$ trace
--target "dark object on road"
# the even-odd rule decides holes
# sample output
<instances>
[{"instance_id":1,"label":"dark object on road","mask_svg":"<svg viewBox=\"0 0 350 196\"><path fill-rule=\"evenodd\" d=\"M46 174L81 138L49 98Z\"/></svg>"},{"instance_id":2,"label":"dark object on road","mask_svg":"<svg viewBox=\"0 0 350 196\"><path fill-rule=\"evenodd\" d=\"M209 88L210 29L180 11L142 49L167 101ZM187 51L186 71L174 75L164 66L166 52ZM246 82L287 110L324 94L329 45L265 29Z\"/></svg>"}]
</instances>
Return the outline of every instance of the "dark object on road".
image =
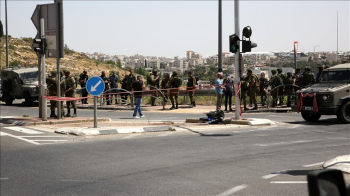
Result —
<instances>
[{"instance_id":1,"label":"dark object on road","mask_svg":"<svg viewBox=\"0 0 350 196\"><path fill-rule=\"evenodd\" d=\"M317 170L312 172L308 174L307 178L308 182L308 187L309 195L312 196L321 196L325 195L340 196L346 196L350 195L350 193L347 193L346 187L342 172L339 170L332 169L329 169L325 170Z\"/></svg>"},{"instance_id":2,"label":"dark object on road","mask_svg":"<svg viewBox=\"0 0 350 196\"><path fill-rule=\"evenodd\" d=\"M225 115L223 111L221 110L219 111L212 111L208 113L207 114L208 124L218 124L223 121ZM201 120L203 119L207 119L205 118L201 118Z\"/></svg>"}]
</instances>

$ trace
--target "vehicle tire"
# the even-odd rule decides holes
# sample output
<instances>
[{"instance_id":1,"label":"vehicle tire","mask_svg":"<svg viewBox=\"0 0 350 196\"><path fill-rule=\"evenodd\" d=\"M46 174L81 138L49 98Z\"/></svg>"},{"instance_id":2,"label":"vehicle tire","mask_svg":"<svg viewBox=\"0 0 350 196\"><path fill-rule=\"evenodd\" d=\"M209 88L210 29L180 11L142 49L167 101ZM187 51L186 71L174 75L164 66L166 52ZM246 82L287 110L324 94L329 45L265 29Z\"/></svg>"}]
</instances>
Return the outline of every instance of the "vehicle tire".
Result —
<instances>
[{"instance_id":1,"label":"vehicle tire","mask_svg":"<svg viewBox=\"0 0 350 196\"><path fill-rule=\"evenodd\" d=\"M30 96L29 93L24 93L25 103L26 106L33 106L33 100Z\"/></svg>"},{"instance_id":2,"label":"vehicle tire","mask_svg":"<svg viewBox=\"0 0 350 196\"><path fill-rule=\"evenodd\" d=\"M320 119L321 115L319 114L315 114L303 112L301 112L301 114L304 120L308 122L316 122Z\"/></svg>"},{"instance_id":3,"label":"vehicle tire","mask_svg":"<svg viewBox=\"0 0 350 196\"><path fill-rule=\"evenodd\" d=\"M4 99L6 105L12 105L13 101L14 100L10 97L12 96L7 95L3 95L3 99Z\"/></svg>"},{"instance_id":4,"label":"vehicle tire","mask_svg":"<svg viewBox=\"0 0 350 196\"><path fill-rule=\"evenodd\" d=\"M337 119L342 123L346 124L350 124L350 101L348 101L342 105L337 114Z\"/></svg>"}]
</instances>

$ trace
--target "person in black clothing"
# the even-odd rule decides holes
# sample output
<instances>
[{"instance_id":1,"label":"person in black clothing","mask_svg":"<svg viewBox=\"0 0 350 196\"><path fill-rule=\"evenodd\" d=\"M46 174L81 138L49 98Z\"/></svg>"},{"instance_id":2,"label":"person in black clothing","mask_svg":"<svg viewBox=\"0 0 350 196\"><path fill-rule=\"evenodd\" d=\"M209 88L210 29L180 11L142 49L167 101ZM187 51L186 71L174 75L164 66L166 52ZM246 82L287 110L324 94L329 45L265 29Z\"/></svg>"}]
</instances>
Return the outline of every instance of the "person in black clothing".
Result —
<instances>
[{"instance_id":1,"label":"person in black clothing","mask_svg":"<svg viewBox=\"0 0 350 196\"><path fill-rule=\"evenodd\" d=\"M121 81L121 88L125 90L127 90L127 87L128 75L125 75L124 79ZM124 93L122 94L121 95L122 103L126 103L126 101L128 97L128 93ZM123 92L125 92L124 90Z\"/></svg>"},{"instance_id":2,"label":"person in black clothing","mask_svg":"<svg viewBox=\"0 0 350 196\"><path fill-rule=\"evenodd\" d=\"M87 74L87 72L85 69L82 74L80 76L79 80L82 91L82 97L87 97L88 95L87 89L86 88L86 84L89 78ZM82 104L88 104L87 99L87 98L83 99L82 100Z\"/></svg>"},{"instance_id":3,"label":"person in black clothing","mask_svg":"<svg viewBox=\"0 0 350 196\"><path fill-rule=\"evenodd\" d=\"M141 106L142 98L142 91L145 87L145 85L143 81L142 82L142 78L139 74L139 76L137 76L137 80L132 83L132 90L134 94L135 102L135 107L133 115L133 118L142 118L146 117L142 114ZM140 117L137 116L137 112L139 113Z\"/></svg>"},{"instance_id":4,"label":"person in black clothing","mask_svg":"<svg viewBox=\"0 0 350 196\"><path fill-rule=\"evenodd\" d=\"M115 97L115 102L117 105L117 94L115 93L118 93L117 89L118 87L119 77L116 73L116 71L113 71L111 76L110 74L109 78L110 88L113 89L109 92L112 93L110 97L111 99L110 103L113 103L113 97Z\"/></svg>"},{"instance_id":5,"label":"person in black clothing","mask_svg":"<svg viewBox=\"0 0 350 196\"><path fill-rule=\"evenodd\" d=\"M109 90L109 82L107 76L105 75L105 71L102 71L101 76L100 76L103 81L104 81L105 85L104 92L107 92L105 91ZM104 94L103 96L106 96L106 99L107 105L111 105L110 102L109 98L109 94L108 94L109 92L105 93Z\"/></svg>"},{"instance_id":6,"label":"person in black clothing","mask_svg":"<svg viewBox=\"0 0 350 196\"><path fill-rule=\"evenodd\" d=\"M224 96L225 94L225 111L227 111L227 105L229 105L229 110L232 111L232 101L234 82L232 78L230 78L228 72L226 75L225 81L224 79L223 84L225 87Z\"/></svg>"}]
</instances>

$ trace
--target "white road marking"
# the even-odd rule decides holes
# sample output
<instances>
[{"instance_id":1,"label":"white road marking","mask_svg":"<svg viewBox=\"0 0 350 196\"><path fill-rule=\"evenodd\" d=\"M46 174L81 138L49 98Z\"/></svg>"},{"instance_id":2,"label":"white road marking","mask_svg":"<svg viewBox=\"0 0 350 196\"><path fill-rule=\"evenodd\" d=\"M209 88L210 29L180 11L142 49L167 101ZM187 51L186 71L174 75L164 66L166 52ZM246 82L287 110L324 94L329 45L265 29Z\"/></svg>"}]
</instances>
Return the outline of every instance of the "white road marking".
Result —
<instances>
[{"instance_id":1,"label":"white road marking","mask_svg":"<svg viewBox=\"0 0 350 196\"><path fill-rule=\"evenodd\" d=\"M70 141L68 140L30 140L33 141L38 142L42 141L45 142L43 141L48 142L46 141L55 142L59 142Z\"/></svg>"},{"instance_id":2,"label":"white road marking","mask_svg":"<svg viewBox=\"0 0 350 196\"><path fill-rule=\"evenodd\" d=\"M63 137L69 137L67 136L20 136L18 137L31 138L46 138L44 137L50 138Z\"/></svg>"},{"instance_id":3,"label":"white road marking","mask_svg":"<svg viewBox=\"0 0 350 196\"><path fill-rule=\"evenodd\" d=\"M0 132L0 136L4 136L8 135L8 134L4 132Z\"/></svg>"},{"instance_id":4,"label":"white road marking","mask_svg":"<svg viewBox=\"0 0 350 196\"><path fill-rule=\"evenodd\" d=\"M316 163L307 165L303 165L303 167L311 167L321 165L325 162L318 162L320 163Z\"/></svg>"},{"instance_id":5,"label":"white road marking","mask_svg":"<svg viewBox=\"0 0 350 196\"><path fill-rule=\"evenodd\" d=\"M262 147L271 146L286 145L291 144L306 143L315 141L317 140L299 140L301 141L297 141L283 142L274 143L264 144L253 144L256 146L260 146Z\"/></svg>"},{"instance_id":6,"label":"white road marking","mask_svg":"<svg viewBox=\"0 0 350 196\"><path fill-rule=\"evenodd\" d=\"M94 182L96 181L90 180L62 180L60 181L67 182Z\"/></svg>"},{"instance_id":7,"label":"white road marking","mask_svg":"<svg viewBox=\"0 0 350 196\"><path fill-rule=\"evenodd\" d=\"M25 141L29 143L36 144L34 145L39 145L41 144L34 141L28 140L24 138L10 134L6 133L6 135L17 139Z\"/></svg>"},{"instance_id":8,"label":"white road marking","mask_svg":"<svg viewBox=\"0 0 350 196\"><path fill-rule=\"evenodd\" d=\"M221 193L218 195L216 196L227 196L237 192L246 188L248 186L244 184L243 185L237 186L230 189L222 193Z\"/></svg>"},{"instance_id":9,"label":"white road marking","mask_svg":"<svg viewBox=\"0 0 350 196\"><path fill-rule=\"evenodd\" d=\"M309 183L306 181L272 181L269 183L278 184L300 184Z\"/></svg>"},{"instance_id":10,"label":"white road marking","mask_svg":"<svg viewBox=\"0 0 350 196\"><path fill-rule=\"evenodd\" d=\"M44 134L41 132L37 131L21 127L9 127L5 128L8 129L19 132L29 134Z\"/></svg>"},{"instance_id":11,"label":"white road marking","mask_svg":"<svg viewBox=\"0 0 350 196\"><path fill-rule=\"evenodd\" d=\"M10 178L0 178L0 180L8 180Z\"/></svg>"}]
</instances>

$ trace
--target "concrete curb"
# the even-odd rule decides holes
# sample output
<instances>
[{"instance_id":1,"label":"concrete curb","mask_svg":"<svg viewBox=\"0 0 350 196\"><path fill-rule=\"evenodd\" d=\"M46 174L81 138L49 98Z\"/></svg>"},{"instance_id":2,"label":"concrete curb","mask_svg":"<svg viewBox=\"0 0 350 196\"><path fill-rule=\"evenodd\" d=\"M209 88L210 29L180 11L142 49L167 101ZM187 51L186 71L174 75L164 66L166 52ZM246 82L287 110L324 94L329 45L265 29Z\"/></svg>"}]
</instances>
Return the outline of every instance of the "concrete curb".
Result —
<instances>
[{"instance_id":1,"label":"concrete curb","mask_svg":"<svg viewBox=\"0 0 350 196\"><path fill-rule=\"evenodd\" d=\"M272 121L268 119L261 119L252 118L248 119L237 120L233 119L224 119L222 123L219 124L230 124L247 125L253 126L268 125L275 125L275 122ZM202 123L200 119L186 119L185 123Z\"/></svg>"},{"instance_id":2,"label":"concrete curb","mask_svg":"<svg viewBox=\"0 0 350 196\"><path fill-rule=\"evenodd\" d=\"M338 157L331 159L323 163L323 168L328 169L337 169L350 174L350 154L348 155L338 156Z\"/></svg>"},{"instance_id":3,"label":"concrete curb","mask_svg":"<svg viewBox=\"0 0 350 196\"><path fill-rule=\"evenodd\" d=\"M152 132L171 131L175 131L175 128L174 128L170 126L159 126L155 127L142 127L122 128L117 128L106 127L92 128L82 127L76 128L72 127L60 128L55 131L55 133L66 134L81 136L105 135L117 134L126 133L133 133Z\"/></svg>"},{"instance_id":4,"label":"concrete curb","mask_svg":"<svg viewBox=\"0 0 350 196\"><path fill-rule=\"evenodd\" d=\"M31 121L25 122L27 121L21 121L11 120L1 119L0 121L1 123L14 125L21 126L39 125L49 125L62 124L75 123L90 122L94 122L94 119L88 119L70 120L61 120L49 121L51 120L46 121L42 121L36 122ZM113 121L109 118L98 118L97 121L100 122L109 121Z\"/></svg>"}]
</instances>

